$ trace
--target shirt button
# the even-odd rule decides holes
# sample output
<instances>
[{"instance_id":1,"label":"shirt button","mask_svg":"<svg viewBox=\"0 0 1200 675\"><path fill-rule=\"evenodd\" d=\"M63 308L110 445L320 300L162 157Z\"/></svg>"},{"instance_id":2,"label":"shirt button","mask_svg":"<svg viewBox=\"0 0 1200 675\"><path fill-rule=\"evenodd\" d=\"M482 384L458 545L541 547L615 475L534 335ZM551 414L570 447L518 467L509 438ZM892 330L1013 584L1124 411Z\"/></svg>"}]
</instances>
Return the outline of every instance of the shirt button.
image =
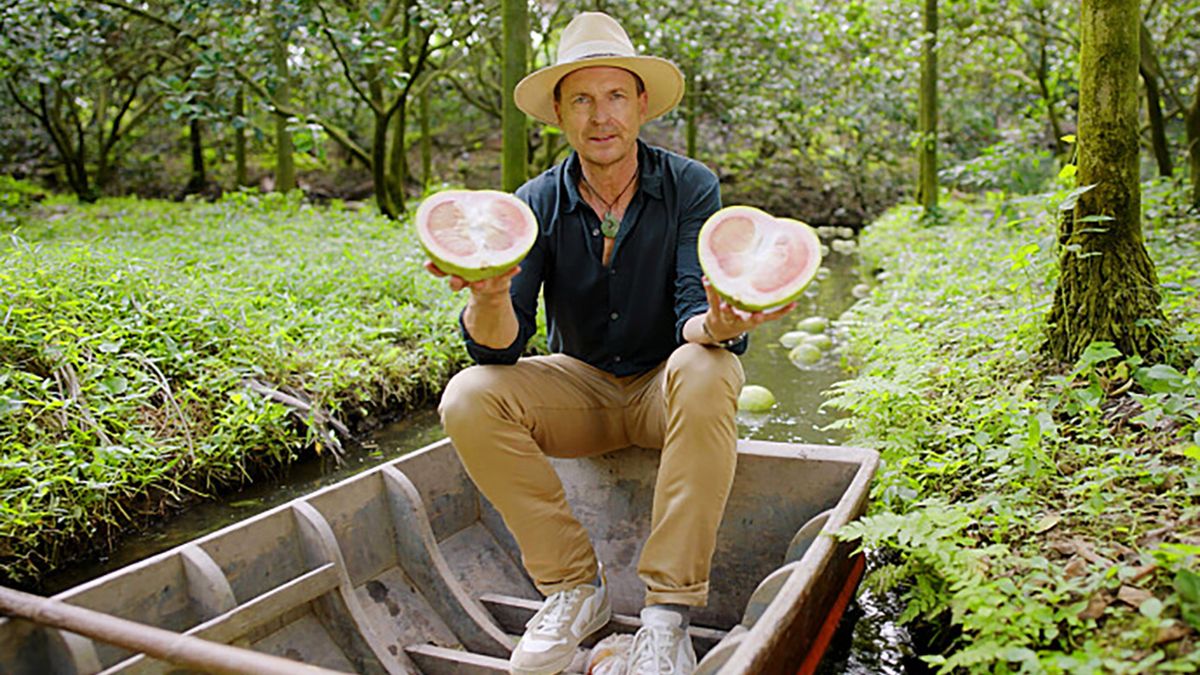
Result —
<instances>
[{"instance_id":1,"label":"shirt button","mask_svg":"<svg viewBox=\"0 0 1200 675\"><path fill-rule=\"evenodd\" d=\"M600 234L600 230L598 228L594 228L591 232L592 236L597 236Z\"/></svg>"},{"instance_id":2,"label":"shirt button","mask_svg":"<svg viewBox=\"0 0 1200 675\"><path fill-rule=\"evenodd\" d=\"M610 276L615 276L617 273L616 269L610 269Z\"/></svg>"},{"instance_id":3,"label":"shirt button","mask_svg":"<svg viewBox=\"0 0 1200 675\"><path fill-rule=\"evenodd\" d=\"M619 363L622 361L622 357L618 355L614 357L615 362Z\"/></svg>"},{"instance_id":4,"label":"shirt button","mask_svg":"<svg viewBox=\"0 0 1200 675\"><path fill-rule=\"evenodd\" d=\"M612 312L610 315L610 319L614 321L618 319L620 315L616 312Z\"/></svg>"}]
</instances>

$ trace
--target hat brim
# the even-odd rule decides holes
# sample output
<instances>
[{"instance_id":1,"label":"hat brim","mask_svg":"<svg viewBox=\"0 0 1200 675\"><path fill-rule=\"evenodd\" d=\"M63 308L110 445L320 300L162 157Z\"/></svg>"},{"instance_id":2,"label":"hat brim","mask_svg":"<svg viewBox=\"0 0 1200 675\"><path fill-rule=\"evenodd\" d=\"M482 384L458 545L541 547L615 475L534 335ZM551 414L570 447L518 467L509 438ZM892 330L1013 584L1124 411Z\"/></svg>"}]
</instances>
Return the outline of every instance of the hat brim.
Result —
<instances>
[{"instance_id":1,"label":"hat brim","mask_svg":"<svg viewBox=\"0 0 1200 675\"><path fill-rule=\"evenodd\" d=\"M606 56L587 58L546 67L532 73L521 80L514 89L514 100L518 108L530 116L549 125L559 125L554 108L553 90L560 80L570 73L583 68L602 66L618 67L634 73L642 79L648 98L646 121L659 117L674 108L682 98L684 91L684 78L682 72L670 60L649 56Z\"/></svg>"}]
</instances>

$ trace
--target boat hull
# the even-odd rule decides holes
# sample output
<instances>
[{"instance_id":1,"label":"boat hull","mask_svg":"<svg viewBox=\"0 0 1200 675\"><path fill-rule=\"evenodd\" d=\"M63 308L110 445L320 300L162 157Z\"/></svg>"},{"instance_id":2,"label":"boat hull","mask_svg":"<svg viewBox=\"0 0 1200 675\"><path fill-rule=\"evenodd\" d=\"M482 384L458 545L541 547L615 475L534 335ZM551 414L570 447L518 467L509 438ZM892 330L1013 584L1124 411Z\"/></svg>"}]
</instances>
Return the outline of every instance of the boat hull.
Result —
<instances>
[{"instance_id":1,"label":"boat hull","mask_svg":"<svg viewBox=\"0 0 1200 675\"><path fill-rule=\"evenodd\" d=\"M449 441L440 441L413 453L55 596L58 600L221 643L237 645L334 670L367 673L503 673L508 652L541 599L520 564L520 553L498 514L473 486ZM709 604L693 613L693 640L701 654L713 651L700 670L724 673L796 672L812 650L821 648L820 633L853 573L852 547L827 535L863 512L878 457L872 450L744 441L739 444L738 468L713 559ZM587 528L606 570L616 618L602 633L636 630L645 590L635 571L641 544L647 537L658 451L630 448L585 460L553 460L578 520ZM10 618L0 621L0 673L172 673L173 666L59 629Z\"/></svg>"}]
</instances>

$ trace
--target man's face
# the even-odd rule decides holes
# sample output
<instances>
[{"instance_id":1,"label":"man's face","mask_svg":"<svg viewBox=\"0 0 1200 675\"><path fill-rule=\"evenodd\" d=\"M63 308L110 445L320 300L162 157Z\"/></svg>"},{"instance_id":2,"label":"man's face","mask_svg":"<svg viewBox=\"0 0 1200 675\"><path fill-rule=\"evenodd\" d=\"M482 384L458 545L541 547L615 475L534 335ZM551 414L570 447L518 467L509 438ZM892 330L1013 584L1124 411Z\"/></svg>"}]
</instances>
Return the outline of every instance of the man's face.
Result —
<instances>
[{"instance_id":1,"label":"man's face","mask_svg":"<svg viewBox=\"0 0 1200 675\"><path fill-rule=\"evenodd\" d=\"M635 75L617 67L597 66L574 71L560 81L560 95L554 106L560 125L569 143L585 162L605 167L618 163L636 151L636 141L647 110L648 97L645 92L638 94Z\"/></svg>"}]
</instances>

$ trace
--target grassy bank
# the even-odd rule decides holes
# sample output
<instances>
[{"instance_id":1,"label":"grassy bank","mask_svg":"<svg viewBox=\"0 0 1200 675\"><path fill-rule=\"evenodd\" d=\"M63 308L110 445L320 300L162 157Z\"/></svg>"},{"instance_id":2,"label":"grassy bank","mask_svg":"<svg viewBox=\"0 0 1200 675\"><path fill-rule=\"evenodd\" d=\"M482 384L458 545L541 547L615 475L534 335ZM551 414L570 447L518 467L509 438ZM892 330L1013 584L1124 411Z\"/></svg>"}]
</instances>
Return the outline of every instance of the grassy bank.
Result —
<instances>
[{"instance_id":1,"label":"grassy bank","mask_svg":"<svg viewBox=\"0 0 1200 675\"><path fill-rule=\"evenodd\" d=\"M882 271L871 296L842 317L857 377L839 386L832 404L849 411L854 442L881 449L885 461L875 486L872 514L848 533L892 560L867 581L877 588L900 588L908 606L901 620L917 622L938 653L925 658L941 672L1194 672L1200 662L1196 631L1200 628L1200 330L1200 217L1185 213L1181 192L1157 183L1144 191L1147 243L1164 287L1164 305L1179 343L1173 365L1146 363L1098 343L1072 368L1045 363L1037 355L1056 278L1054 220L1061 194L1026 198L987 197L950 203L942 225L924 227L915 208L896 208L864 231L861 248L867 270Z\"/></svg>"},{"instance_id":2,"label":"grassy bank","mask_svg":"<svg viewBox=\"0 0 1200 675\"><path fill-rule=\"evenodd\" d=\"M429 399L467 359L457 336L456 314L461 300L419 267L423 258L409 227L341 207L314 207L280 195L235 195L215 204L112 200L81 207L50 204L0 224L0 490L0 572L11 581L36 586L37 576L87 547L103 545L110 535L191 495L214 492L290 462L304 451L335 452L345 436L337 427L360 428L383 410L393 413Z\"/></svg>"}]
</instances>

